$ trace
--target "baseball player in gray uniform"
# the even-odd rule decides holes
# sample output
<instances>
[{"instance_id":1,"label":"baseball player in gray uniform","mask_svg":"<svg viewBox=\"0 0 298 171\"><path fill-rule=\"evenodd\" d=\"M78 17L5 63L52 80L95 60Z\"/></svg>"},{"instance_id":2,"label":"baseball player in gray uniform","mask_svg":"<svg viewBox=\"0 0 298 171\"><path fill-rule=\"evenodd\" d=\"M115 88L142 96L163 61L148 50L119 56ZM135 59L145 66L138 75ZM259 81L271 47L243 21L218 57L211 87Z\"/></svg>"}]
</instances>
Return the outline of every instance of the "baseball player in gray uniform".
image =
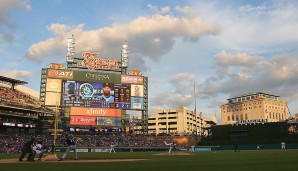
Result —
<instances>
[{"instance_id":1,"label":"baseball player in gray uniform","mask_svg":"<svg viewBox=\"0 0 298 171\"><path fill-rule=\"evenodd\" d=\"M73 159L77 160L79 158L77 158L76 143L75 138L73 136L66 134L66 143L68 146L67 150L66 151L63 155L58 161L62 161L66 158L67 154L71 151L74 151L75 155L75 158Z\"/></svg>"}]
</instances>

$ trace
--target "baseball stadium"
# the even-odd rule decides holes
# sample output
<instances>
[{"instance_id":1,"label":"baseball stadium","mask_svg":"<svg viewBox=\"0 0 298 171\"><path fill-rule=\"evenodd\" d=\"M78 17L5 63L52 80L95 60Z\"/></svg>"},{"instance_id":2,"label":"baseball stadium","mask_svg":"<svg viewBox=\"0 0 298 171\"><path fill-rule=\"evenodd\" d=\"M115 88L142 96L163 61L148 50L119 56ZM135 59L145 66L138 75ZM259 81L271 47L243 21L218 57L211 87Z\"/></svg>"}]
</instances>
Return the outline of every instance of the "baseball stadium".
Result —
<instances>
[{"instance_id":1,"label":"baseball stadium","mask_svg":"<svg viewBox=\"0 0 298 171\"><path fill-rule=\"evenodd\" d=\"M261 121L237 124L218 125L214 124L202 128L203 132L191 134L177 135L178 134L153 135L148 133L148 95L149 77L143 76L140 70L128 69L128 58L129 50L128 45L124 43L121 50L121 61L98 58L96 53L83 52L81 57L74 57L73 50L74 39L68 39L68 52L65 64L52 63L47 68L41 68L40 91L40 97L36 98L27 93L16 89L20 85L26 85L28 82L1 76L0 79L1 83L0 90L1 97L0 110L0 161L1 171L26 170L40 170L44 171L59 170L81 171L110 170L132 171L137 170L151 171L168 170L252 170L296 170L298 159L298 151L297 122L293 120L281 120L277 122L265 122ZM138 115L140 119L132 125L130 115ZM136 125L139 129L137 135L133 129Z\"/></svg>"}]
</instances>

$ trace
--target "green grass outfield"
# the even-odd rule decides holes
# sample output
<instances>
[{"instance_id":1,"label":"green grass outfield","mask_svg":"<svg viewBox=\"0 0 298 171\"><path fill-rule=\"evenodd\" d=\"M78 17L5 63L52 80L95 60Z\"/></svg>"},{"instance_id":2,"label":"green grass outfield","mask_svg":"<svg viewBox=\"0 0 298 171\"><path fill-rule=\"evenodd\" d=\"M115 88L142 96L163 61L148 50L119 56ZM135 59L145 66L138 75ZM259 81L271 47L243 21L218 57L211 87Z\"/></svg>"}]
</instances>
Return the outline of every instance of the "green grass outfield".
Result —
<instances>
[{"instance_id":1,"label":"green grass outfield","mask_svg":"<svg viewBox=\"0 0 298 171\"><path fill-rule=\"evenodd\" d=\"M235 153L234 151L221 151L199 152L191 153L195 155L152 155L158 153L166 153L166 151L162 152L119 152L114 154L106 153L77 153L80 159L147 159L149 160L123 162L104 162L84 163L79 160L73 163L55 162L39 162L1 163L0 166L0 171L14 171L18 170L27 171L177 171L175 170L184 171L232 171L276 171L294 171L298 170L298 150L289 150L285 151L275 150L262 150L258 151L243 151ZM18 155L9 155L1 154L0 159L15 158L17 159ZM69 158L73 157L73 152L68 155ZM57 155L60 156L59 152Z\"/></svg>"}]
</instances>

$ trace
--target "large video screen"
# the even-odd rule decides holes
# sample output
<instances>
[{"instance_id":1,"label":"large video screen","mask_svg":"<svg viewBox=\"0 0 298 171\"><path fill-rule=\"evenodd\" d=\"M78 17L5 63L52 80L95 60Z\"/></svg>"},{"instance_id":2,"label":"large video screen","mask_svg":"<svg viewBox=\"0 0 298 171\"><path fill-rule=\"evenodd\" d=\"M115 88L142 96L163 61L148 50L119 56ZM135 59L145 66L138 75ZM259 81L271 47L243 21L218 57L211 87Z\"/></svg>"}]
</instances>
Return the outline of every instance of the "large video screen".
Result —
<instances>
[{"instance_id":1,"label":"large video screen","mask_svg":"<svg viewBox=\"0 0 298 171\"><path fill-rule=\"evenodd\" d=\"M73 106L101 108L112 108L127 109L131 109L131 85L129 84L108 83L90 82L74 81L64 80L62 83L62 106Z\"/></svg>"}]
</instances>

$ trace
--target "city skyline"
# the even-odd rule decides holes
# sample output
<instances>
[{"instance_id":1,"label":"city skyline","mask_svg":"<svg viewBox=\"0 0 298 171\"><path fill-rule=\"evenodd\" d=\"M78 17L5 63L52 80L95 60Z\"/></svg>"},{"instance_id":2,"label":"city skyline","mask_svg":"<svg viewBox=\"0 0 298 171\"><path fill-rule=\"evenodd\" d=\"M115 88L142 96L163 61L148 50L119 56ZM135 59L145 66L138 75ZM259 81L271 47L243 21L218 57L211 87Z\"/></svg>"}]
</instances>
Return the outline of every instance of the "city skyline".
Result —
<instances>
[{"instance_id":1,"label":"city skyline","mask_svg":"<svg viewBox=\"0 0 298 171\"><path fill-rule=\"evenodd\" d=\"M173 108L182 105L194 110L196 97L196 110L206 116L216 114L219 122L220 118L220 105L227 103L226 99L248 93L257 92L262 92L276 95L288 102L289 110L292 115L298 112L298 77L298 51L296 47L298 42L298 21L296 13L297 1L234 1L230 0L198 1L192 0L180 1L176 0L152 1L147 0L135 1L102 1L98 0L86 1L55 0L51 1L23 0L1 0L0 5L0 50L2 65L0 75L17 79L28 82L26 86L39 93L41 67L45 68L51 63L65 63L67 51L67 38L74 36L76 43L76 52L75 56L80 57L83 51L98 53L100 58L120 60L121 46L126 40L130 49L129 69L141 70L143 75L149 77L149 115L153 115L156 109ZM196 85L196 95L194 96L194 81Z\"/></svg>"}]
</instances>

